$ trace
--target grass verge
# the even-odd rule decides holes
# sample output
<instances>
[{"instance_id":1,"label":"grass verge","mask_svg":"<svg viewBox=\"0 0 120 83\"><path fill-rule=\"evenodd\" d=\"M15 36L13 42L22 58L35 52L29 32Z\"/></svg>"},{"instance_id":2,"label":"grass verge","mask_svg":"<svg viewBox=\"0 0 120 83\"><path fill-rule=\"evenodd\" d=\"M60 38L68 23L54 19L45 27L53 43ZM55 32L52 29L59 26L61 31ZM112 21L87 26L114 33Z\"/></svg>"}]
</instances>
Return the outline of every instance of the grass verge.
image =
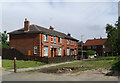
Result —
<instances>
[{"instance_id":1,"label":"grass verge","mask_svg":"<svg viewBox=\"0 0 120 83\"><path fill-rule=\"evenodd\" d=\"M116 63L118 66L119 60L120 62L120 57L114 56L111 57L101 57L96 59L92 59L90 60L77 62L73 63L65 64L62 65L49 67L36 70L28 71L26 72L32 72L40 70L49 69L55 68L68 67L79 67L84 66L84 68L81 68L73 71L71 72L76 72L89 70L94 69L99 69L99 68L108 70L113 69L114 66L114 70L119 71L120 67L119 69L117 65L116 67Z\"/></svg>"},{"instance_id":2,"label":"grass verge","mask_svg":"<svg viewBox=\"0 0 120 83\"><path fill-rule=\"evenodd\" d=\"M34 61L29 61L17 60L16 63L17 69L22 68L34 67L39 66L45 65L46 63ZM2 67L9 70L9 69L13 69L14 67L14 60L9 60L3 59L2 62Z\"/></svg>"}]
</instances>

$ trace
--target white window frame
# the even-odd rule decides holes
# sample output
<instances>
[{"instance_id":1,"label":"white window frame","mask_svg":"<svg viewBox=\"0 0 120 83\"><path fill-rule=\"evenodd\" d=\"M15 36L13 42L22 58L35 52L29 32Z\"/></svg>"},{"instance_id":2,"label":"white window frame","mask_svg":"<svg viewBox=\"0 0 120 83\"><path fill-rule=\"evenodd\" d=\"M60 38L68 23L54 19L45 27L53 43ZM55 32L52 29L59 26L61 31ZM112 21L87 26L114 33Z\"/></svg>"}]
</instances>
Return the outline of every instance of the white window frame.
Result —
<instances>
[{"instance_id":1,"label":"white window frame","mask_svg":"<svg viewBox=\"0 0 120 83\"><path fill-rule=\"evenodd\" d=\"M71 45L74 45L74 41L71 40Z\"/></svg>"},{"instance_id":2,"label":"white window frame","mask_svg":"<svg viewBox=\"0 0 120 83\"><path fill-rule=\"evenodd\" d=\"M44 41L48 41L48 35L44 34Z\"/></svg>"},{"instance_id":3,"label":"white window frame","mask_svg":"<svg viewBox=\"0 0 120 83\"><path fill-rule=\"evenodd\" d=\"M58 52L58 56L61 56L62 55L62 51L60 46L58 49L59 49Z\"/></svg>"},{"instance_id":4,"label":"white window frame","mask_svg":"<svg viewBox=\"0 0 120 83\"><path fill-rule=\"evenodd\" d=\"M75 55L77 55L77 49L75 49Z\"/></svg>"},{"instance_id":5,"label":"white window frame","mask_svg":"<svg viewBox=\"0 0 120 83\"><path fill-rule=\"evenodd\" d=\"M48 56L48 50L48 46L44 46L44 56ZM46 50L47 52L45 52Z\"/></svg>"},{"instance_id":6,"label":"white window frame","mask_svg":"<svg viewBox=\"0 0 120 83\"><path fill-rule=\"evenodd\" d=\"M51 37L51 41L52 43L54 39L52 35Z\"/></svg>"},{"instance_id":7,"label":"white window frame","mask_svg":"<svg viewBox=\"0 0 120 83\"><path fill-rule=\"evenodd\" d=\"M105 48L105 45L103 45L103 48Z\"/></svg>"},{"instance_id":8,"label":"white window frame","mask_svg":"<svg viewBox=\"0 0 120 83\"><path fill-rule=\"evenodd\" d=\"M56 37L54 37L54 43L56 43Z\"/></svg>"},{"instance_id":9,"label":"white window frame","mask_svg":"<svg viewBox=\"0 0 120 83\"><path fill-rule=\"evenodd\" d=\"M37 54L37 46L34 46L34 54Z\"/></svg>"},{"instance_id":10,"label":"white window frame","mask_svg":"<svg viewBox=\"0 0 120 83\"><path fill-rule=\"evenodd\" d=\"M69 45L69 40L67 40L67 45Z\"/></svg>"},{"instance_id":11,"label":"white window frame","mask_svg":"<svg viewBox=\"0 0 120 83\"><path fill-rule=\"evenodd\" d=\"M71 49L67 48L67 55L70 55L70 50Z\"/></svg>"},{"instance_id":12,"label":"white window frame","mask_svg":"<svg viewBox=\"0 0 120 83\"><path fill-rule=\"evenodd\" d=\"M75 47L77 44L75 40L75 42Z\"/></svg>"}]
</instances>

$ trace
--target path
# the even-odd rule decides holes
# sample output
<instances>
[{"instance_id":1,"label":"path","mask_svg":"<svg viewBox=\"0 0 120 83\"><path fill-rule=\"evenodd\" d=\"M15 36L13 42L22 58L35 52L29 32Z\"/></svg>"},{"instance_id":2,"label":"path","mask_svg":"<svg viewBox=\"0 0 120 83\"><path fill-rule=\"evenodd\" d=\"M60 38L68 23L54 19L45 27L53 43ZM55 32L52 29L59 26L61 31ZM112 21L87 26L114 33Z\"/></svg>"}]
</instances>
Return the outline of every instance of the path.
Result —
<instances>
[{"instance_id":1,"label":"path","mask_svg":"<svg viewBox=\"0 0 120 83\"><path fill-rule=\"evenodd\" d=\"M59 63L49 64L41 66L35 67L23 68L17 69L17 72L29 71L30 70L35 70L48 67L61 65L64 64L73 63L81 61L82 60L77 60L68 62ZM14 72L14 69L10 70L3 71L3 74L8 74ZM87 59L82 59L85 60L89 60Z\"/></svg>"}]
</instances>

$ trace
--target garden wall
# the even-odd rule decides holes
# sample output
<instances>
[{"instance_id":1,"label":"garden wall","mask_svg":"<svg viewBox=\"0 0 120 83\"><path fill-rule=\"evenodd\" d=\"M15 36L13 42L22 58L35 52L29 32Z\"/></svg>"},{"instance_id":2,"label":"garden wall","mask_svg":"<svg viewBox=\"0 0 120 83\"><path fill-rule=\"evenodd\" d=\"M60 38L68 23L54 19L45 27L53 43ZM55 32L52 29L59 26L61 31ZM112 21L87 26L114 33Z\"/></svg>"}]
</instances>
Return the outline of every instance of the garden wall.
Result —
<instances>
[{"instance_id":1,"label":"garden wall","mask_svg":"<svg viewBox=\"0 0 120 83\"><path fill-rule=\"evenodd\" d=\"M46 63L52 63L65 61L70 60L74 60L74 56L68 56L56 57L48 58L37 56L32 56L24 55L24 52L16 50L17 49L2 49L2 59L6 59L13 60L15 56L17 60L24 60L29 61L27 60L34 61L38 61Z\"/></svg>"}]
</instances>

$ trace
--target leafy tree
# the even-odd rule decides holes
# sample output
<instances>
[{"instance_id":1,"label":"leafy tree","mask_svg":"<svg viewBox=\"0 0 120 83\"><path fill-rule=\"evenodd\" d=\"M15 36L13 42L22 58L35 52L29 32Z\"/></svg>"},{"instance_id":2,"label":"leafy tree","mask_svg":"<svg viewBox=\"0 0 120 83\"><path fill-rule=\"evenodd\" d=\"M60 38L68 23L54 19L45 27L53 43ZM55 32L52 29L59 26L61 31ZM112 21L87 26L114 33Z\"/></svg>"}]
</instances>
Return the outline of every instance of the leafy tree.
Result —
<instances>
[{"instance_id":1,"label":"leafy tree","mask_svg":"<svg viewBox=\"0 0 120 83\"><path fill-rule=\"evenodd\" d=\"M87 55L94 55L96 53L92 50L88 50L87 52L86 50Z\"/></svg>"},{"instance_id":2,"label":"leafy tree","mask_svg":"<svg viewBox=\"0 0 120 83\"><path fill-rule=\"evenodd\" d=\"M2 48L9 48L9 42L7 40L8 38L7 31L2 32L4 33L0 33L0 37L2 41Z\"/></svg>"},{"instance_id":3,"label":"leafy tree","mask_svg":"<svg viewBox=\"0 0 120 83\"><path fill-rule=\"evenodd\" d=\"M109 24L106 25L106 31L108 39L110 42L110 44L106 45L114 52L115 52L120 55L120 49L119 51L120 47L120 19L117 21L116 22L114 26Z\"/></svg>"}]
</instances>

